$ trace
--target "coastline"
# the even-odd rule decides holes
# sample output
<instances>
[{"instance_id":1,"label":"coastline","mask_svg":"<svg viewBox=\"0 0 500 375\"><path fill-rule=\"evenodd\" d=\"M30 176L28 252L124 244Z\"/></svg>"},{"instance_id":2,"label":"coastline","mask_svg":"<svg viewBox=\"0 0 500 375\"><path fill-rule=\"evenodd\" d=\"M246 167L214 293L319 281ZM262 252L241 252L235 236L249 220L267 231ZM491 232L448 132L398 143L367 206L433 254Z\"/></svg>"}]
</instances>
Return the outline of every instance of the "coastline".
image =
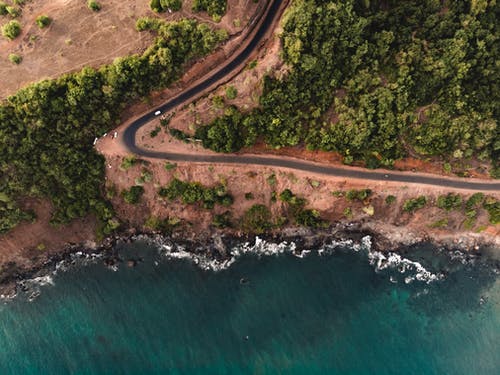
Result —
<instances>
[{"instance_id":1,"label":"coastline","mask_svg":"<svg viewBox=\"0 0 500 375\"><path fill-rule=\"evenodd\" d=\"M76 244L70 243L43 258L37 257L30 259L32 265L24 266L11 262L2 265L0 272L0 299L9 299L14 297L20 292L27 290L26 281L37 279L42 280L56 271L61 263L72 265L76 264L78 258L89 259L97 259L111 269L122 263L129 267L134 267L141 259L129 259L122 256L117 248L121 245L137 241L144 241L159 247L174 249L169 258L184 258L188 257L197 263L201 257L207 262L230 265L235 259L231 251L235 246L256 246L260 243L269 244L293 244L292 254L301 257L303 252L308 253L310 249L320 249L331 243L361 246L368 240L371 250L377 254L409 254L414 246L424 245L447 252L459 251L466 257L482 256L485 251L495 255L500 247L500 238L486 234L478 234L464 233L460 235L417 233L408 228L361 220L353 222L340 222L332 224L328 228L316 229L294 226L286 226L279 230L259 235L224 229L212 229L208 231L178 231L168 235L153 231L147 231L129 228L106 238L98 244L90 241Z\"/></svg>"}]
</instances>

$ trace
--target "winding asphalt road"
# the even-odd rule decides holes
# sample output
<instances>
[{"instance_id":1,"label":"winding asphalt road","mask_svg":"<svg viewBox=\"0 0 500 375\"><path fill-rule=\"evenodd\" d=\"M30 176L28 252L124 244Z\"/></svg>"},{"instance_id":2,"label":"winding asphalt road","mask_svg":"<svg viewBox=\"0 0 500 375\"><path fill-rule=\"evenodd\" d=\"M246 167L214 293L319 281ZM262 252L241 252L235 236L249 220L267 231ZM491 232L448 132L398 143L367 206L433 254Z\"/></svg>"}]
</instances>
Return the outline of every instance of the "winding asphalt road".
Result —
<instances>
[{"instance_id":1,"label":"winding asphalt road","mask_svg":"<svg viewBox=\"0 0 500 375\"><path fill-rule=\"evenodd\" d=\"M130 152L143 157L165 159L172 161L206 163L241 164L259 165L293 169L313 173L340 177L381 181L386 181L432 185L458 189L500 192L500 183L477 180L441 177L404 172L380 171L370 171L357 168L335 167L288 157L274 157L243 154L199 155L153 151L139 147L136 143L136 134L138 129L155 118L154 112L159 111L165 113L186 102L219 81L239 67L259 44L276 17L283 0L272 0L268 10L258 29L246 47L231 59L223 67L207 77L204 81L184 91L177 96L134 121L124 131L122 140Z\"/></svg>"}]
</instances>

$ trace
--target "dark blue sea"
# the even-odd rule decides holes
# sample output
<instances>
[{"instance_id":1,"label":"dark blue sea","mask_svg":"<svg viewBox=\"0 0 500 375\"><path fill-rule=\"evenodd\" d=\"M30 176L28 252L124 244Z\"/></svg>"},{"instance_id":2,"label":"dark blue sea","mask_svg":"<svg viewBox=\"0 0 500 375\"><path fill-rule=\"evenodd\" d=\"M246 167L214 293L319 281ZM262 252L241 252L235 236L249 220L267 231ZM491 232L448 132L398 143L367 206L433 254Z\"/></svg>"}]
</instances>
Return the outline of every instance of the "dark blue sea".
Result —
<instances>
[{"instance_id":1,"label":"dark blue sea","mask_svg":"<svg viewBox=\"0 0 500 375\"><path fill-rule=\"evenodd\" d=\"M500 375L500 314L499 249L484 250L481 256L466 256L458 252L447 252L426 246L414 248L402 255L383 255L371 250L369 244L338 243L301 253L293 252L293 245L274 245L262 242L236 248L233 264L212 263L200 256L193 261L185 253L163 246L137 241L132 244L120 245L119 253L125 259L142 257L143 261L131 268L123 261L114 271L104 265L102 259L76 259L75 265L61 264L56 272L27 284L28 289L13 299L0 301L0 374L393 374L433 374Z\"/></svg>"}]
</instances>

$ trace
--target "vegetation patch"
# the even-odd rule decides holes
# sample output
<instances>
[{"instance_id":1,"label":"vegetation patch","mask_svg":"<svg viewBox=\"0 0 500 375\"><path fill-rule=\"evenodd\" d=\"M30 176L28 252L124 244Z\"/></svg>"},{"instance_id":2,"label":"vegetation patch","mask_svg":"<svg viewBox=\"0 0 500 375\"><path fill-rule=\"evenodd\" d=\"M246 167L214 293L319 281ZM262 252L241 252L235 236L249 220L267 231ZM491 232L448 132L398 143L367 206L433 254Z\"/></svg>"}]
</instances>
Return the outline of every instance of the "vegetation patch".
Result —
<instances>
[{"instance_id":1,"label":"vegetation patch","mask_svg":"<svg viewBox=\"0 0 500 375\"><path fill-rule=\"evenodd\" d=\"M438 220L434 222L429 225L430 228L444 228L448 226L448 218L445 218Z\"/></svg>"},{"instance_id":2,"label":"vegetation patch","mask_svg":"<svg viewBox=\"0 0 500 375\"><path fill-rule=\"evenodd\" d=\"M206 125L210 130L200 131L201 138L220 139L218 143L204 141L204 146L223 151L222 139L241 139L229 148L252 145L260 138L273 147L295 146L304 143L309 149L341 152L346 163L362 159L369 167L392 166L395 160L410 154L418 154L422 157L437 156L450 160L474 157L491 161L498 166L500 150L497 146L500 93L500 74L495 64L500 58L498 19L498 5L485 1L464 2L460 1L447 2L444 12L442 2L433 0L383 1L332 0L299 0L293 2L284 17L282 39L284 60L291 69L284 78L265 77L260 107L247 114L223 119L232 126L221 127L219 118ZM335 112L334 121L329 116L329 108Z\"/></svg>"},{"instance_id":3,"label":"vegetation patch","mask_svg":"<svg viewBox=\"0 0 500 375\"><path fill-rule=\"evenodd\" d=\"M389 195L385 198L385 202L387 205L391 205L396 202L397 198L393 195Z\"/></svg>"},{"instance_id":4,"label":"vegetation patch","mask_svg":"<svg viewBox=\"0 0 500 375\"><path fill-rule=\"evenodd\" d=\"M177 164L176 163L166 162L164 166L165 170L170 171L175 170L177 168Z\"/></svg>"},{"instance_id":5,"label":"vegetation patch","mask_svg":"<svg viewBox=\"0 0 500 375\"><path fill-rule=\"evenodd\" d=\"M242 228L250 232L257 234L261 234L273 228L272 217L271 212L265 205L259 204L255 204L245 212L242 218Z\"/></svg>"},{"instance_id":6,"label":"vegetation patch","mask_svg":"<svg viewBox=\"0 0 500 375\"><path fill-rule=\"evenodd\" d=\"M490 223L495 225L500 223L500 201L493 197L489 196L487 197L486 197L484 201L483 206L487 211L489 215L489 219Z\"/></svg>"},{"instance_id":7,"label":"vegetation patch","mask_svg":"<svg viewBox=\"0 0 500 375\"><path fill-rule=\"evenodd\" d=\"M129 188L131 189L126 189L122 191L121 195L125 202L131 204L137 204L142 196L144 192L144 188L142 186L136 185Z\"/></svg>"},{"instance_id":8,"label":"vegetation patch","mask_svg":"<svg viewBox=\"0 0 500 375\"><path fill-rule=\"evenodd\" d=\"M293 218L298 225L314 228L324 227L327 225L326 221L321 218L319 212L313 209L307 209L304 207L307 202L305 198L299 197L292 193L291 189L285 189L280 193L279 198L282 202L287 203L290 210Z\"/></svg>"},{"instance_id":9,"label":"vegetation patch","mask_svg":"<svg viewBox=\"0 0 500 375\"><path fill-rule=\"evenodd\" d=\"M87 3L88 8L93 11L97 12L101 10L101 4L98 2L94 0L89 0Z\"/></svg>"},{"instance_id":10,"label":"vegetation patch","mask_svg":"<svg viewBox=\"0 0 500 375\"><path fill-rule=\"evenodd\" d=\"M159 195L172 201L180 198L184 204L189 204L202 203L203 207L207 209L212 209L217 204L225 206L230 206L233 202L233 198L227 191L226 186L221 184L214 187L206 187L198 182L185 182L175 178L167 185L169 186L164 187L159 190Z\"/></svg>"},{"instance_id":11,"label":"vegetation patch","mask_svg":"<svg viewBox=\"0 0 500 375\"><path fill-rule=\"evenodd\" d=\"M16 38L21 32L21 27L20 23L16 20L11 20L3 26L1 30L4 37L10 40L12 40Z\"/></svg>"},{"instance_id":12,"label":"vegetation patch","mask_svg":"<svg viewBox=\"0 0 500 375\"><path fill-rule=\"evenodd\" d=\"M50 25L52 21L51 18L46 15L41 15L36 18L36 23L38 26L38 27L42 29Z\"/></svg>"},{"instance_id":13,"label":"vegetation patch","mask_svg":"<svg viewBox=\"0 0 500 375\"><path fill-rule=\"evenodd\" d=\"M462 204L462 198L459 194L449 193L445 195L440 195L437 200L437 206L448 211L455 209L460 208Z\"/></svg>"},{"instance_id":14,"label":"vegetation patch","mask_svg":"<svg viewBox=\"0 0 500 375\"><path fill-rule=\"evenodd\" d=\"M22 56L15 54L11 53L13 54L9 54L9 59L12 63L17 65L21 63L22 61Z\"/></svg>"},{"instance_id":15,"label":"vegetation patch","mask_svg":"<svg viewBox=\"0 0 500 375\"><path fill-rule=\"evenodd\" d=\"M238 93L236 88L233 86L228 86L225 91L226 97L227 99L232 100L236 98Z\"/></svg>"},{"instance_id":16,"label":"vegetation patch","mask_svg":"<svg viewBox=\"0 0 500 375\"><path fill-rule=\"evenodd\" d=\"M120 166L120 169L124 171L125 171L137 164L138 160L135 155L130 155L125 157L124 157Z\"/></svg>"},{"instance_id":17,"label":"vegetation patch","mask_svg":"<svg viewBox=\"0 0 500 375\"><path fill-rule=\"evenodd\" d=\"M427 202L427 198L424 196L419 196L419 197L406 200L403 205L403 210L406 212L413 212L424 207L425 206Z\"/></svg>"},{"instance_id":18,"label":"vegetation patch","mask_svg":"<svg viewBox=\"0 0 500 375\"><path fill-rule=\"evenodd\" d=\"M372 190L370 189L360 189L362 190L350 189L352 190L348 190L345 196L346 196L347 200L351 201L355 201L355 200L363 202L364 201L372 195Z\"/></svg>"},{"instance_id":19,"label":"vegetation patch","mask_svg":"<svg viewBox=\"0 0 500 375\"><path fill-rule=\"evenodd\" d=\"M164 12L168 10L173 11L177 11L181 9L182 5L182 0L151 0L150 2L150 6L153 11L160 13L160 12Z\"/></svg>"},{"instance_id":20,"label":"vegetation patch","mask_svg":"<svg viewBox=\"0 0 500 375\"><path fill-rule=\"evenodd\" d=\"M222 17L226 12L227 6L227 0L194 0L192 8L194 12L205 11L215 20L213 21L219 22Z\"/></svg>"},{"instance_id":21,"label":"vegetation patch","mask_svg":"<svg viewBox=\"0 0 500 375\"><path fill-rule=\"evenodd\" d=\"M230 211L225 211L224 213L220 214L216 214L213 219L212 225L216 228L228 228L232 226L231 220L231 216L232 216Z\"/></svg>"},{"instance_id":22,"label":"vegetation patch","mask_svg":"<svg viewBox=\"0 0 500 375\"><path fill-rule=\"evenodd\" d=\"M144 228L145 227L154 231L158 231L165 234L171 234L174 229L180 225L181 221L177 218L162 218L155 216L150 216L144 224Z\"/></svg>"}]
</instances>

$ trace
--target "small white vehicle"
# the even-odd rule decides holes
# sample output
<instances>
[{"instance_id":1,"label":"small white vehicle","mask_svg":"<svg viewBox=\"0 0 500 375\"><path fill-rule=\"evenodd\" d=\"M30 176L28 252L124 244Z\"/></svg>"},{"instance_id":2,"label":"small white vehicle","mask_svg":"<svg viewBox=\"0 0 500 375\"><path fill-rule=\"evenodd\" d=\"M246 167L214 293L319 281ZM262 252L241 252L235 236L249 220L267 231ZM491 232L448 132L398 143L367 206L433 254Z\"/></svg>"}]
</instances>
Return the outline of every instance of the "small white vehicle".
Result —
<instances>
[{"instance_id":1,"label":"small white vehicle","mask_svg":"<svg viewBox=\"0 0 500 375\"><path fill-rule=\"evenodd\" d=\"M162 113L160 112L162 111L158 110L153 114L156 116L160 115Z\"/></svg>"}]
</instances>

